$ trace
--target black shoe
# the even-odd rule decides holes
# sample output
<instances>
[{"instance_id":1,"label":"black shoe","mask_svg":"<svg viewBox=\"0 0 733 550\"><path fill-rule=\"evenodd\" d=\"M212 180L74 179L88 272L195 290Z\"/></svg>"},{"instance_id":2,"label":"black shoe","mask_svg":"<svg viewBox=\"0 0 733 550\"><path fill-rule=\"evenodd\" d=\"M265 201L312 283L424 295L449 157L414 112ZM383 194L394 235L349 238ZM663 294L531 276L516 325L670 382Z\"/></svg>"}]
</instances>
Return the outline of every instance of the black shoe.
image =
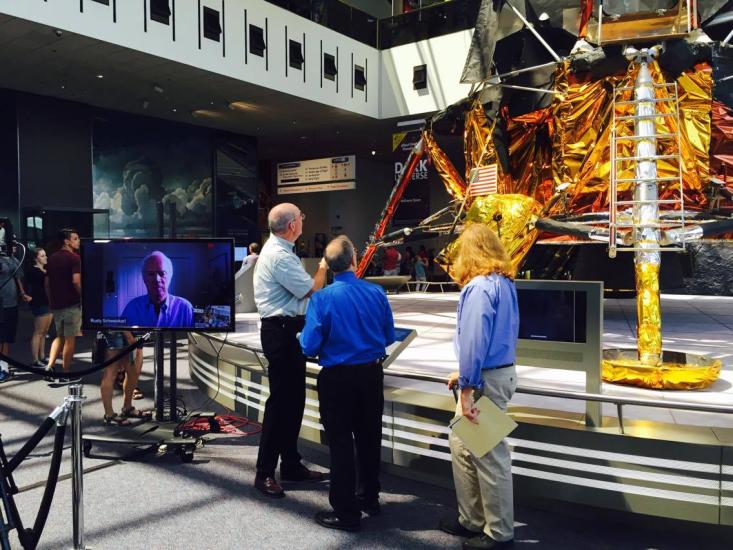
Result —
<instances>
[{"instance_id":1,"label":"black shoe","mask_svg":"<svg viewBox=\"0 0 733 550\"><path fill-rule=\"evenodd\" d=\"M381 506L378 498L368 499L361 497L357 497L358 507L369 516L376 516L381 514Z\"/></svg>"},{"instance_id":2,"label":"black shoe","mask_svg":"<svg viewBox=\"0 0 733 550\"><path fill-rule=\"evenodd\" d=\"M481 533L466 528L459 522L458 518L450 517L452 518L444 518L440 520L439 525L440 530L454 536L465 537L476 537L482 534Z\"/></svg>"},{"instance_id":3,"label":"black shoe","mask_svg":"<svg viewBox=\"0 0 733 550\"><path fill-rule=\"evenodd\" d=\"M281 480L291 482L316 481L321 481L326 478L323 473L315 470L310 470L301 464L300 468L293 470L283 470L281 467Z\"/></svg>"},{"instance_id":4,"label":"black shoe","mask_svg":"<svg viewBox=\"0 0 733 550\"><path fill-rule=\"evenodd\" d=\"M506 541L497 541L484 533L469 539L463 542L462 547L463 550L486 550L507 548L513 545L513 539Z\"/></svg>"},{"instance_id":5,"label":"black shoe","mask_svg":"<svg viewBox=\"0 0 733 550\"><path fill-rule=\"evenodd\" d=\"M264 495L271 498L281 498L285 496L285 493L283 489L274 477L268 476L267 477L257 478L255 480L254 486Z\"/></svg>"},{"instance_id":6,"label":"black shoe","mask_svg":"<svg viewBox=\"0 0 733 550\"><path fill-rule=\"evenodd\" d=\"M351 521L348 522L338 517L335 512L327 511L320 511L316 513L315 518L316 522L320 525L327 528L348 531L354 532L360 530L360 524L359 520Z\"/></svg>"}]
</instances>

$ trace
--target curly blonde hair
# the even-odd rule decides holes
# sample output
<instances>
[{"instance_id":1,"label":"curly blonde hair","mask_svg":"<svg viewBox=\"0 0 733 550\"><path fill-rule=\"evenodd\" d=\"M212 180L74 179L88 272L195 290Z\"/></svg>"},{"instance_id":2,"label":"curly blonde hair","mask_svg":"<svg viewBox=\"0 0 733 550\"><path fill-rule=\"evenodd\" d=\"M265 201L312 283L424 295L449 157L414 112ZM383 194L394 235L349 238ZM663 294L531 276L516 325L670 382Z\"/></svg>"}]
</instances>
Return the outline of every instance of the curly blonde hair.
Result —
<instances>
[{"instance_id":1,"label":"curly blonde hair","mask_svg":"<svg viewBox=\"0 0 733 550\"><path fill-rule=\"evenodd\" d=\"M466 227L456 242L457 251L452 268L453 277L461 287L465 285L478 275L489 275L493 273L501 274L513 280L515 274L513 270L509 256L496 233L483 223L474 223Z\"/></svg>"}]
</instances>

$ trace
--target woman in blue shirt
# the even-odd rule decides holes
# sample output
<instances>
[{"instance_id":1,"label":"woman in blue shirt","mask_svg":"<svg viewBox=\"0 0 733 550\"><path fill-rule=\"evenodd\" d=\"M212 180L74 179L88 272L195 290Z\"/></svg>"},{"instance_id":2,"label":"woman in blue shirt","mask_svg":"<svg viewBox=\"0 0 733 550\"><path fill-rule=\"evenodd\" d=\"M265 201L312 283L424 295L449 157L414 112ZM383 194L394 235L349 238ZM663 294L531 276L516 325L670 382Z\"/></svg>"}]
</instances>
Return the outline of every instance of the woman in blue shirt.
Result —
<instances>
[{"instance_id":1,"label":"woman in blue shirt","mask_svg":"<svg viewBox=\"0 0 733 550\"><path fill-rule=\"evenodd\" d=\"M460 371L451 375L447 385L460 387L460 397L456 412L477 423L478 411L473 401L483 394L504 411L516 388L517 382L514 364L519 322L516 291L510 259L497 235L487 225L476 223L467 227L457 241L457 253L453 266L453 277L462 287L457 313L457 326L454 343ZM513 497L510 450L505 440L483 457L474 456L458 437L451 433L449 440L459 516L442 520L440 528L449 533L467 538L463 544L463 549L486 548L502 548L513 541Z\"/></svg>"}]
</instances>

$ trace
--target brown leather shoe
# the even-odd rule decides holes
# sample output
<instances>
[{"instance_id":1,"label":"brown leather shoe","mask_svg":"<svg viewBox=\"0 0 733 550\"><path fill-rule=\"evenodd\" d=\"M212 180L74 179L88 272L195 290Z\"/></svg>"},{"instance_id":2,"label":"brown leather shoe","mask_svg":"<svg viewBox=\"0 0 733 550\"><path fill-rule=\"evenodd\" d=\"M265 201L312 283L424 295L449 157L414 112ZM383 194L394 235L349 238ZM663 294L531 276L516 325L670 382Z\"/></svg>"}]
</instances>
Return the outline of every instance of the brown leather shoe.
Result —
<instances>
[{"instance_id":1,"label":"brown leather shoe","mask_svg":"<svg viewBox=\"0 0 733 550\"><path fill-rule=\"evenodd\" d=\"M257 478L255 480L254 486L264 495L271 498L281 498L285 496L284 490L274 477L268 476L269 477Z\"/></svg>"},{"instance_id":2,"label":"brown leather shoe","mask_svg":"<svg viewBox=\"0 0 733 550\"><path fill-rule=\"evenodd\" d=\"M291 482L320 481L326 478L322 472L309 469L303 466L293 471L283 471L281 468L281 480Z\"/></svg>"}]
</instances>

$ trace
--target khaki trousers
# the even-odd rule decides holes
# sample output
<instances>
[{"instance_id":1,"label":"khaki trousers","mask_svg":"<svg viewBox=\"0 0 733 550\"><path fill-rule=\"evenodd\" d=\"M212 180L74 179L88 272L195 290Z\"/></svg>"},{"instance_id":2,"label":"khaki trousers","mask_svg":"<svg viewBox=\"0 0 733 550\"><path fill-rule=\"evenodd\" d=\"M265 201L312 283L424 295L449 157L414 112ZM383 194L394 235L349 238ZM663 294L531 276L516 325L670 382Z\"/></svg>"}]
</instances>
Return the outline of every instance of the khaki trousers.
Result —
<instances>
[{"instance_id":1,"label":"khaki trousers","mask_svg":"<svg viewBox=\"0 0 733 550\"><path fill-rule=\"evenodd\" d=\"M511 468L511 458L508 444L505 439L483 457L476 457L469 451L458 437L451 433L449 439L452 461L452 467L459 512L459 521L465 528L478 532L482 531L498 542L513 539L513 492ZM506 411L508 403L516 390L517 382L515 366L499 369L488 369L481 371L484 382L482 393L502 410ZM457 406L457 414L461 414L460 400Z\"/></svg>"}]
</instances>

